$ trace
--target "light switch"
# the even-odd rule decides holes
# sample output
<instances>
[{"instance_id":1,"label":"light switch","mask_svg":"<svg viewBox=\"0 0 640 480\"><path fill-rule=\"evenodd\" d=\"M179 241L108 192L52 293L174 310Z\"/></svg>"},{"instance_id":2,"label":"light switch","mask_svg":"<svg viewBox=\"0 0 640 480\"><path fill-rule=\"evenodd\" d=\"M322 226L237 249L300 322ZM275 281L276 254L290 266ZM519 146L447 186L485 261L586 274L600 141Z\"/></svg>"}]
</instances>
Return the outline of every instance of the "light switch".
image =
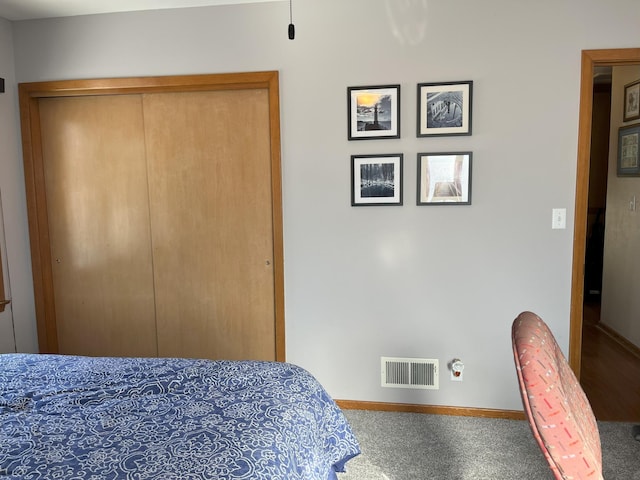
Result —
<instances>
[{"instance_id":1,"label":"light switch","mask_svg":"<svg viewBox=\"0 0 640 480\"><path fill-rule=\"evenodd\" d=\"M552 229L566 229L566 208L553 208L552 211Z\"/></svg>"}]
</instances>

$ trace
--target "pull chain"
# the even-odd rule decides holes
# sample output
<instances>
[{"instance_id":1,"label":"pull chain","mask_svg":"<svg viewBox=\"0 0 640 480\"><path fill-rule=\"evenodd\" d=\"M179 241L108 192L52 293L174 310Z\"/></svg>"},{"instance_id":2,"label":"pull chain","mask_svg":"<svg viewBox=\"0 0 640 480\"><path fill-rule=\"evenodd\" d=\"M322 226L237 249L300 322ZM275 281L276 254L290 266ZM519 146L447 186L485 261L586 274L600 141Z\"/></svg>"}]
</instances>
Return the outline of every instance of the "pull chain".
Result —
<instances>
[{"instance_id":1,"label":"pull chain","mask_svg":"<svg viewBox=\"0 0 640 480\"><path fill-rule=\"evenodd\" d=\"M288 26L288 38L292 41L295 37L295 27L292 20L292 0L289 0L290 6L290 23Z\"/></svg>"}]
</instances>

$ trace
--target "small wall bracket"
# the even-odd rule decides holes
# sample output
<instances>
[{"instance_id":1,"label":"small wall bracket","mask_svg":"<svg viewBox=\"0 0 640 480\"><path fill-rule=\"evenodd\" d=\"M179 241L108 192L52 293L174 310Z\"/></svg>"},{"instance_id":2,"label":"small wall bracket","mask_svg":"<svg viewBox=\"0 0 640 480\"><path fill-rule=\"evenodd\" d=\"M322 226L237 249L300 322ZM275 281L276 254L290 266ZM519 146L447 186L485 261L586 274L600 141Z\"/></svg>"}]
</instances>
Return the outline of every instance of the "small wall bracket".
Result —
<instances>
[{"instance_id":1,"label":"small wall bracket","mask_svg":"<svg viewBox=\"0 0 640 480\"><path fill-rule=\"evenodd\" d=\"M5 80L4 78L0 78L0 93L4 93L5 91Z\"/></svg>"}]
</instances>

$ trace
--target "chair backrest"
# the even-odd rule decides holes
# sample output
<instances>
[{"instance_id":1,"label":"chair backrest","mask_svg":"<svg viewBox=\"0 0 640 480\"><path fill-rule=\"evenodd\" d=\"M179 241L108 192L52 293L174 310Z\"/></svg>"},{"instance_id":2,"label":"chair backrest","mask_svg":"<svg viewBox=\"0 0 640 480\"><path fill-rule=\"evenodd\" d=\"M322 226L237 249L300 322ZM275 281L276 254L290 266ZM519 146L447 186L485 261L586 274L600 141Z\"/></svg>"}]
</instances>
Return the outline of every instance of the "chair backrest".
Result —
<instances>
[{"instance_id":1,"label":"chair backrest","mask_svg":"<svg viewBox=\"0 0 640 480\"><path fill-rule=\"evenodd\" d=\"M597 423L587 398L548 326L536 314L529 312L522 312L514 321L512 327L512 339L515 363L525 412L533 433L556 479L578 479L591 480L602 479L602 459L600 439Z\"/></svg>"}]
</instances>

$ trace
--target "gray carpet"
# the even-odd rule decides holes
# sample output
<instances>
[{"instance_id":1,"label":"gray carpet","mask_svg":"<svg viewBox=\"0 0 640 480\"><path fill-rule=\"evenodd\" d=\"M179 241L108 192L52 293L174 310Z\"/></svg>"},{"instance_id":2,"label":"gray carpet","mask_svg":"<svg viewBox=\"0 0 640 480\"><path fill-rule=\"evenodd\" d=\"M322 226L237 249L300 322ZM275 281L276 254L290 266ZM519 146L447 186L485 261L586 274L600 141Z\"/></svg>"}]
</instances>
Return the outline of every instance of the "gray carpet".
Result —
<instances>
[{"instance_id":1,"label":"gray carpet","mask_svg":"<svg viewBox=\"0 0 640 480\"><path fill-rule=\"evenodd\" d=\"M346 410L344 412L360 442L362 454L347 463L347 472L338 475L340 480L512 480L554 480L526 421L390 412ZM599 425L603 454L603 471L605 480L640 480L640 443L632 438L631 424L602 421Z\"/></svg>"}]
</instances>

